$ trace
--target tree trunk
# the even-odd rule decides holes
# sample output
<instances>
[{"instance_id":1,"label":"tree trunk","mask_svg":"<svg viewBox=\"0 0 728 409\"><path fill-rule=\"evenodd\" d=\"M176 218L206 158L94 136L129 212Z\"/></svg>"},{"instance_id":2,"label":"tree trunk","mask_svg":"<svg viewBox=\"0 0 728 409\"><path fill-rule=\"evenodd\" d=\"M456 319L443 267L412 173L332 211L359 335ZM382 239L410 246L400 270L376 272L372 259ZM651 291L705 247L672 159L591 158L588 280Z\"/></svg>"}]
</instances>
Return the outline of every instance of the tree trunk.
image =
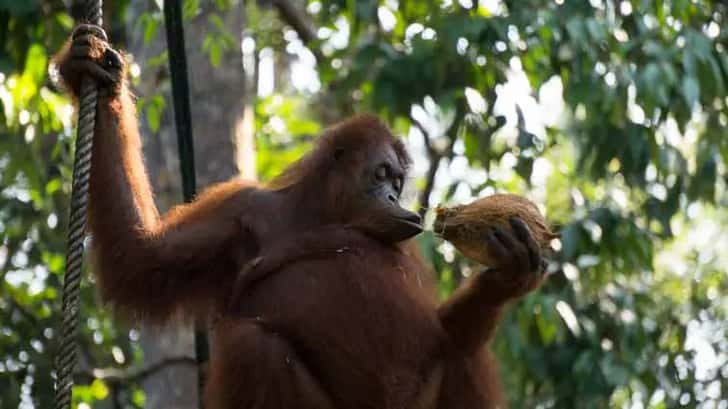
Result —
<instances>
[{"instance_id":1,"label":"tree trunk","mask_svg":"<svg viewBox=\"0 0 728 409\"><path fill-rule=\"evenodd\" d=\"M185 21L185 35L188 67L197 182L199 191L213 183L223 181L239 174L238 165L240 153L236 149L239 144L252 153L251 142L241 143L243 139L244 97L244 77L240 44L243 25L243 1L233 1L229 9L221 12L206 2L202 2L205 9L191 20ZM167 62L149 68L149 60L166 50L163 26L159 27L151 44L144 44L143 31L137 23L143 12L157 11L152 2L131 2L129 8L128 39L129 49L135 61L142 69L141 78L134 90L143 100L160 93L166 103L160 122L160 130L152 133L144 111L140 112L140 121L144 138L144 153L150 177L156 193L157 204L162 212L182 200L181 183L168 68ZM197 368L193 365L176 365L167 367L146 379L143 384L146 397L145 408L151 409L166 408L195 409L198 401ZM170 357L194 356L194 340L192 323L186 324L172 324L161 330L142 330L141 340L146 366ZM213 67L207 54L203 52L203 42L207 34L215 31L209 22L211 12L220 15L225 22L225 29L234 37L235 45L224 54L219 67Z\"/></svg>"}]
</instances>

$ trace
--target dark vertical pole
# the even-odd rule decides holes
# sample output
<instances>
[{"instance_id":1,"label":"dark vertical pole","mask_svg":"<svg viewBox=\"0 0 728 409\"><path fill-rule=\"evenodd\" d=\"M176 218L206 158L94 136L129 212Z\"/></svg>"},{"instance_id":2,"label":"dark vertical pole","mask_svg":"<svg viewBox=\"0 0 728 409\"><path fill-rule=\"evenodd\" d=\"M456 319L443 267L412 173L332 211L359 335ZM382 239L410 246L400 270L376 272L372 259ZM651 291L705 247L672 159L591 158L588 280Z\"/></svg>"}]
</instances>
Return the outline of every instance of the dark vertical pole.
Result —
<instances>
[{"instance_id":1,"label":"dark vertical pole","mask_svg":"<svg viewBox=\"0 0 728 409\"><path fill-rule=\"evenodd\" d=\"M196 193L196 185L194 163L194 156L189 94L187 65L185 47L184 30L180 0L164 0L164 13L172 89L175 122L177 133L184 200L188 202L192 201ZM198 394L200 398L199 407L202 408L202 397L204 389L204 378L206 364L208 360L209 350L205 325L198 322L195 326L195 350L198 369Z\"/></svg>"},{"instance_id":2,"label":"dark vertical pole","mask_svg":"<svg viewBox=\"0 0 728 409\"><path fill-rule=\"evenodd\" d=\"M184 200L188 202L192 200L196 192L196 185L194 165L194 156L189 95L187 63L186 59L184 33L180 2L179 0L164 0L164 13L172 87L175 123L177 132L183 187Z\"/></svg>"}]
</instances>

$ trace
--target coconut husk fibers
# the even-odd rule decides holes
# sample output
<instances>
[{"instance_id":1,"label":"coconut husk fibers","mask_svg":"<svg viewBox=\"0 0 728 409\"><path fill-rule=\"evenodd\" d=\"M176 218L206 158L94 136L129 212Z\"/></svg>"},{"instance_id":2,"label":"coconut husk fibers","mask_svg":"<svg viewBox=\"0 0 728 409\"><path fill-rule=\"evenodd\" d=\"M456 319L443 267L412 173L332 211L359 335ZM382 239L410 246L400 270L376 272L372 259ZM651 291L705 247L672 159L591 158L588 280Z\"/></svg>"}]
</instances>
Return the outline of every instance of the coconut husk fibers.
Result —
<instances>
[{"instance_id":1,"label":"coconut husk fibers","mask_svg":"<svg viewBox=\"0 0 728 409\"><path fill-rule=\"evenodd\" d=\"M437 215L434 225L434 231L450 242L467 257L489 267L495 265L495 260L489 251L484 238L486 233L496 226L512 231L509 219L517 217L523 220L528 226L535 239L543 249L549 249L551 240L559 236L553 233L535 204L523 197L511 194L496 194L477 200L469 204L437 209Z\"/></svg>"}]
</instances>

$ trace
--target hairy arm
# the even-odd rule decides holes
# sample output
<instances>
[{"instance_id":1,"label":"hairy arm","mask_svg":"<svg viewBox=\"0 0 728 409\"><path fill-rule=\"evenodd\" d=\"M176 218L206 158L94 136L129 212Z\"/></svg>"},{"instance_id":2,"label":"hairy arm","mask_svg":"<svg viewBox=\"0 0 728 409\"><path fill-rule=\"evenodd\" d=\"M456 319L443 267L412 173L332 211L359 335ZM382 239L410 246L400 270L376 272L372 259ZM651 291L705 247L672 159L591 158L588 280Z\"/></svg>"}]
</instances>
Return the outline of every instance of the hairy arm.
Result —
<instances>
[{"instance_id":1,"label":"hairy arm","mask_svg":"<svg viewBox=\"0 0 728 409\"><path fill-rule=\"evenodd\" d=\"M71 90L76 94L81 76L89 75L96 79L100 86L97 108L90 185L89 224L94 252L95 270L102 297L125 315L157 322L167 319L180 309L188 313L205 313L215 298L234 278L237 267L230 248L243 233L237 217L245 206L245 189L251 187L239 181L231 181L214 187L201 195L195 202L175 208L162 217L155 206L151 187L144 167L134 101L125 81L125 63L122 57L107 46L104 33L94 26L80 26L74 33L73 40L56 59L61 75Z\"/></svg>"},{"instance_id":2,"label":"hairy arm","mask_svg":"<svg viewBox=\"0 0 728 409\"><path fill-rule=\"evenodd\" d=\"M499 261L498 266L494 268L487 268L472 277L438 308L438 314L442 324L454 344L465 353L472 353L492 338L500 320L504 306L508 302L522 296L538 287L544 278L541 251L524 222L514 218L511 222L511 231L497 227L483 237L490 249Z\"/></svg>"},{"instance_id":3,"label":"hairy arm","mask_svg":"<svg viewBox=\"0 0 728 409\"><path fill-rule=\"evenodd\" d=\"M486 277L490 272L486 270L469 280L456 290L452 296L440 305L438 312L441 322L446 331L461 350L469 352L474 350L492 338L501 316L505 301L492 286L491 280Z\"/></svg>"}]
</instances>

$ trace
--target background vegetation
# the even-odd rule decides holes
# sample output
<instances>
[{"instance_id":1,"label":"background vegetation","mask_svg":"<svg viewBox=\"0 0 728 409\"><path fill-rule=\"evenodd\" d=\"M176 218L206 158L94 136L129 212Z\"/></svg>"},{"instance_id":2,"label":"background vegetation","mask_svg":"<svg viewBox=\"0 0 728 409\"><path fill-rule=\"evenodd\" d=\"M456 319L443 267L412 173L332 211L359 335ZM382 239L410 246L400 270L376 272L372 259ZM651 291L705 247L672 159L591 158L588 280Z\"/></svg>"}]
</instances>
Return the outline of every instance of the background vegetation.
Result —
<instances>
[{"instance_id":1,"label":"background vegetation","mask_svg":"<svg viewBox=\"0 0 728 409\"><path fill-rule=\"evenodd\" d=\"M243 58L248 91L239 91L254 115L257 173L264 181L300 155L323 127L354 112L379 114L408 144L415 160L410 187L411 204L432 220L431 208L442 203L459 203L498 191L524 194L536 201L561 232L550 266L553 275L543 289L511 307L493 346L500 359L505 383L513 408L728 408L728 232L728 169L728 9L722 2L706 0L605 0L437 1L377 0L285 1L185 0L186 19L208 26L197 47L213 68ZM72 154L73 108L48 79L48 59L72 30L73 22L61 0L0 0L0 408L52 407L52 354L58 317ZM90 275L84 286L81 357L74 398L79 407L143 407L146 398L139 382L153 374L138 344L139 330L111 320L107 310L97 304ZM124 46L128 32L141 33L147 43L162 36L160 5L148 2L149 10L130 22L128 1L116 2L106 15L113 41ZM431 233L423 233L419 243L436 270L445 296L475 267ZM170 103L157 94L140 95L140 115L153 135ZM131 70L137 76L166 67L165 52ZM245 32L231 32L224 17L230 12L244 15Z\"/></svg>"}]
</instances>

